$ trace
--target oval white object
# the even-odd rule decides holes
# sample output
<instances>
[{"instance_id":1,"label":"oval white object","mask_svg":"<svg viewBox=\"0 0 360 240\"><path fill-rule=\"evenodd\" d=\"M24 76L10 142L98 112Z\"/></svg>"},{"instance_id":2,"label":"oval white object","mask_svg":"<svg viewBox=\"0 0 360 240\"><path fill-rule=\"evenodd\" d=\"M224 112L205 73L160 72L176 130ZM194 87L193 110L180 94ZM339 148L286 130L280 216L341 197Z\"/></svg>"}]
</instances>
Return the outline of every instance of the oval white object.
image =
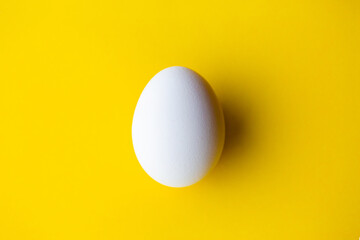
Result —
<instances>
[{"instance_id":1,"label":"oval white object","mask_svg":"<svg viewBox=\"0 0 360 240\"><path fill-rule=\"evenodd\" d=\"M161 184L172 187L183 187L191 185L202 179L217 163L222 151L225 135L224 116L216 96L209 84L197 73L185 67L170 67L161 71L152 78L143 91L138 101L133 118L132 131L132 137L134 149L139 162L148 175Z\"/></svg>"}]
</instances>

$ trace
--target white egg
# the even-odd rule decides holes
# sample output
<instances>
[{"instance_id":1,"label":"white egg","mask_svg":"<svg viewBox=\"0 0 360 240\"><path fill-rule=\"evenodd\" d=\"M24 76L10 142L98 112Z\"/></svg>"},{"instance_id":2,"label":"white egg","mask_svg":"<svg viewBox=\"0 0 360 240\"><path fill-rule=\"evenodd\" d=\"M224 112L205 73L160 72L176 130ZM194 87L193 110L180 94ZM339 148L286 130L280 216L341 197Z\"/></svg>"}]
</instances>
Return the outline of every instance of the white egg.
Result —
<instances>
[{"instance_id":1,"label":"white egg","mask_svg":"<svg viewBox=\"0 0 360 240\"><path fill-rule=\"evenodd\" d=\"M139 162L148 175L161 184L172 187L183 187L191 185L199 181L215 166L219 159L222 151L225 135L224 117L220 105L212 88L199 74L187 68L175 66L167 68L161 71L152 78L143 91L138 101L133 118L132 129L132 137L134 149Z\"/></svg>"}]
</instances>

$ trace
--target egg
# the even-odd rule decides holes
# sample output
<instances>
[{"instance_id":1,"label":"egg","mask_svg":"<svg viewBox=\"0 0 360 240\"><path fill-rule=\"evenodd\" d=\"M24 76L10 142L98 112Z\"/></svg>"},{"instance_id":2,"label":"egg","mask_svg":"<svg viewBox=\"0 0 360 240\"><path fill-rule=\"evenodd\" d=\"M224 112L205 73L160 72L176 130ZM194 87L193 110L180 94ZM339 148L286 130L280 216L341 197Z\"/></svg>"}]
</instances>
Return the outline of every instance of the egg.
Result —
<instances>
[{"instance_id":1,"label":"egg","mask_svg":"<svg viewBox=\"0 0 360 240\"><path fill-rule=\"evenodd\" d=\"M157 182L170 187L186 187L199 181L215 166L219 159L224 145L225 131L223 112L214 92L208 82L194 71L184 67L176 66L164 69L155 75L148 83L141 94L135 109L132 125L132 140L135 153L140 164L147 174Z\"/></svg>"}]
</instances>

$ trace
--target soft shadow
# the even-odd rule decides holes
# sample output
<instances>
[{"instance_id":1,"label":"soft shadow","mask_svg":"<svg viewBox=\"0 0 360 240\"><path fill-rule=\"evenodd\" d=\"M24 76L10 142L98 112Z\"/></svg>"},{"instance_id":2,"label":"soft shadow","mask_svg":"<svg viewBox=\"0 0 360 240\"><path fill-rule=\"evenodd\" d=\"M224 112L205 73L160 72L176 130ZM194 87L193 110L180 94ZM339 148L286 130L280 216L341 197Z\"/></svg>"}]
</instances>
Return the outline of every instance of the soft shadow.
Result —
<instances>
[{"instance_id":1,"label":"soft shadow","mask_svg":"<svg viewBox=\"0 0 360 240\"><path fill-rule=\"evenodd\" d=\"M254 126L256 117L253 116L254 110L253 101L249 93L249 89L241 85L237 82L238 86L232 86L231 81L224 80L218 88L217 96L222 106L225 122L225 141L222 154L218 163L213 172L208 176L208 183L212 186L230 186L244 176L244 171L248 170L249 166L253 165L253 158L252 156L256 147L255 135L254 130L257 128Z\"/></svg>"},{"instance_id":2,"label":"soft shadow","mask_svg":"<svg viewBox=\"0 0 360 240\"><path fill-rule=\"evenodd\" d=\"M233 108L235 107L228 103L223 103L222 107L223 107L224 116L225 120L225 142L223 150L223 155L231 154L231 152L243 147L245 143L246 139L246 135L248 134L249 129L247 129L248 122L247 121L245 112L237 110Z\"/></svg>"},{"instance_id":3,"label":"soft shadow","mask_svg":"<svg viewBox=\"0 0 360 240\"><path fill-rule=\"evenodd\" d=\"M222 73L216 72L208 79L217 79L214 85L216 93L223 110L225 121L225 141L223 151L218 163L213 172L209 175L208 182L210 186L218 186L224 189L244 182L247 177L251 177L259 169L264 159L262 156L266 150L266 141L268 125L268 119L267 105L271 96L268 91L267 81L268 76L261 72L241 71L241 69L223 67Z\"/></svg>"},{"instance_id":4,"label":"soft shadow","mask_svg":"<svg viewBox=\"0 0 360 240\"><path fill-rule=\"evenodd\" d=\"M253 156L256 154L258 148L259 122L258 110L262 107L257 105L263 101L262 96L261 88L255 84L258 82L255 78L246 75L238 76L222 76L218 77L220 83L217 87L217 95L223 110L225 122L225 141L223 151L217 167L217 174L221 174L233 172L236 169L242 169L249 164L252 165Z\"/></svg>"},{"instance_id":5,"label":"soft shadow","mask_svg":"<svg viewBox=\"0 0 360 240\"><path fill-rule=\"evenodd\" d=\"M227 161L231 161L235 159L226 157L230 156L236 153L245 153L251 141L252 136L251 131L251 112L247 102L241 102L245 100L239 100L239 96L233 98L228 96L221 102L223 110L225 121L225 142L220 163L221 164L227 163Z\"/></svg>"}]
</instances>

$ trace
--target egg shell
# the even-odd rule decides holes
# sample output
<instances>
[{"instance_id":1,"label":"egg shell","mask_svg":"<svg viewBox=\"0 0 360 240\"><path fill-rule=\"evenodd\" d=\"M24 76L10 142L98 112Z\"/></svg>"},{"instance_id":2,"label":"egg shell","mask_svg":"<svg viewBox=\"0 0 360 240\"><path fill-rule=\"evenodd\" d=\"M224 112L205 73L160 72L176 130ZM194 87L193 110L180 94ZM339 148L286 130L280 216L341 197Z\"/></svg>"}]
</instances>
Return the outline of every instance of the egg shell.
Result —
<instances>
[{"instance_id":1,"label":"egg shell","mask_svg":"<svg viewBox=\"0 0 360 240\"><path fill-rule=\"evenodd\" d=\"M162 70L151 79L143 91L138 101L133 118L132 131L132 137L135 153L141 166L149 176L161 184L172 187L183 187L191 185L199 181L215 166L219 159L224 145L225 131L223 112L214 92L206 80L194 71L184 67L175 66Z\"/></svg>"}]
</instances>

